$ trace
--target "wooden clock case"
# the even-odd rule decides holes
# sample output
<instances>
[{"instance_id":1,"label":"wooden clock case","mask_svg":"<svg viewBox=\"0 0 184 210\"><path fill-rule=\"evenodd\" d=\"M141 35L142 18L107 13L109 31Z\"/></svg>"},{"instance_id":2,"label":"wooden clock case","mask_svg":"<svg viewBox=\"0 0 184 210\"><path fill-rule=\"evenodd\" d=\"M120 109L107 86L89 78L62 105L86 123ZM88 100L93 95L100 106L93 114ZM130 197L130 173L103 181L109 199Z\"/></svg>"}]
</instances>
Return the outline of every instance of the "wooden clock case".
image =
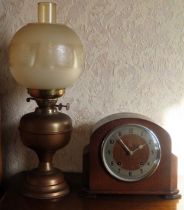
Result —
<instances>
[{"instance_id":1,"label":"wooden clock case","mask_svg":"<svg viewBox=\"0 0 184 210\"><path fill-rule=\"evenodd\" d=\"M172 198L179 197L179 192L177 188L177 158L171 151L171 139L167 131L166 131L161 127L147 118L143 116L137 114L127 113L119 113L107 117L98 122L92 132L89 145L85 148L84 152L83 161L83 167L85 183L87 192L93 194L122 194L126 195L135 194L158 195L162 195L168 198ZM133 182L126 182L118 180L112 177L106 170L103 165L101 158L101 145L103 140L111 130L112 131L115 127L126 124L136 124L144 126L148 128L153 131L158 138L160 143L161 151L161 159L158 167L154 173L150 176L143 179L139 181Z\"/></svg>"}]
</instances>

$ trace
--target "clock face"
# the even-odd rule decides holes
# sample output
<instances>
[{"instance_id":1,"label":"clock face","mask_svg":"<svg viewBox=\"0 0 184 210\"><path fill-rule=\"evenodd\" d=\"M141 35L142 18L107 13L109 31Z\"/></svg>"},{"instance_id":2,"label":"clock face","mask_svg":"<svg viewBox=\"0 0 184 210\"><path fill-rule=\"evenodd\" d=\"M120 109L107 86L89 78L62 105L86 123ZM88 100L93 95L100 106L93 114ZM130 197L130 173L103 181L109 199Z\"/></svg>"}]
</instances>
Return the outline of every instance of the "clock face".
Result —
<instances>
[{"instance_id":1,"label":"clock face","mask_svg":"<svg viewBox=\"0 0 184 210\"><path fill-rule=\"evenodd\" d=\"M108 173L115 178L124 181L131 182L140 180L146 177L151 175L155 171L159 164L161 156L161 152L160 145L159 141L156 135L148 128L141 125L135 124L128 124L117 127L108 134L105 138L102 143L101 150L101 155L103 163Z\"/></svg>"}]
</instances>

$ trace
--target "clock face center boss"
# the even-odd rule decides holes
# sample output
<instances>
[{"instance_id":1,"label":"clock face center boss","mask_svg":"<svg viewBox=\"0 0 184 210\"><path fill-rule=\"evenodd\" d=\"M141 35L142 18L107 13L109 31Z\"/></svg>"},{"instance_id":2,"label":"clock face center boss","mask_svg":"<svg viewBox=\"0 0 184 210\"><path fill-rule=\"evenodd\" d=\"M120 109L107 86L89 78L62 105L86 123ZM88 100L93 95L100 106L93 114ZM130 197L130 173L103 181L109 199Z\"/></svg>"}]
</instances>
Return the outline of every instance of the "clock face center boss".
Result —
<instances>
[{"instance_id":1,"label":"clock face center boss","mask_svg":"<svg viewBox=\"0 0 184 210\"><path fill-rule=\"evenodd\" d=\"M127 125L123 125L116 128L103 140L101 148L101 154L103 163L107 171L114 177L120 180L125 181L137 181L142 179L147 176L152 174L155 170L159 164L161 155L160 145L158 140L154 133L146 127L134 124L129 124Z\"/></svg>"},{"instance_id":2,"label":"clock face center boss","mask_svg":"<svg viewBox=\"0 0 184 210\"><path fill-rule=\"evenodd\" d=\"M130 113L117 113L106 117L96 123L92 132L89 145L85 147L83 155L83 168L85 183L85 188L87 193L98 194L122 194L131 195L135 194L162 195L168 197L178 197L177 180L177 157L172 152L170 136L167 131L146 117L138 114Z\"/></svg>"}]
</instances>

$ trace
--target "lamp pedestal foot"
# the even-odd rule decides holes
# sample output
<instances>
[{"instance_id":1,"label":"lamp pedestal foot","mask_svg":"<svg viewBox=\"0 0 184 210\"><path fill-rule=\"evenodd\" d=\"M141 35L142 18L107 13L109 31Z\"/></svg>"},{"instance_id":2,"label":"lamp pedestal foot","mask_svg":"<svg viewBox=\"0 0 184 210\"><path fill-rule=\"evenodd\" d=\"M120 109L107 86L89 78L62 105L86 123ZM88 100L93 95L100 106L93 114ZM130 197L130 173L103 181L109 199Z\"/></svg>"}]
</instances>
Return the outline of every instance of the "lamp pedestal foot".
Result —
<instances>
[{"instance_id":1,"label":"lamp pedestal foot","mask_svg":"<svg viewBox=\"0 0 184 210\"><path fill-rule=\"evenodd\" d=\"M64 196L68 194L69 192L69 188L67 184L64 179L63 173L58 169L54 168L53 170L47 173L42 173L40 172L36 169L29 172L26 172L23 179L23 183L21 191L22 194L28 197L39 199L56 199Z\"/></svg>"}]
</instances>

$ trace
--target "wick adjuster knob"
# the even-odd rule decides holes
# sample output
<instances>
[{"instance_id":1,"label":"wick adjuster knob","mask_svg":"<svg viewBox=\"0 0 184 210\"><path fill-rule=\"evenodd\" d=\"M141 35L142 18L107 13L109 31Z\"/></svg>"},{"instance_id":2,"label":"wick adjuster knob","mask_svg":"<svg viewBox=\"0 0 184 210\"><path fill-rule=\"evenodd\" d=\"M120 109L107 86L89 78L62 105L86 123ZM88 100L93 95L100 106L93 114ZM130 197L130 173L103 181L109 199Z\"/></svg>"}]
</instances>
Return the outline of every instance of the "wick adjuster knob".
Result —
<instances>
[{"instance_id":1,"label":"wick adjuster knob","mask_svg":"<svg viewBox=\"0 0 184 210\"><path fill-rule=\"evenodd\" d=\"M60 110L64 107L67 109L65 110L69 110L70 108L70 104L68 103L65 105L64 105L61 103L55 106L59 108L57 109Z\"/></svg>"}]
</instances>

